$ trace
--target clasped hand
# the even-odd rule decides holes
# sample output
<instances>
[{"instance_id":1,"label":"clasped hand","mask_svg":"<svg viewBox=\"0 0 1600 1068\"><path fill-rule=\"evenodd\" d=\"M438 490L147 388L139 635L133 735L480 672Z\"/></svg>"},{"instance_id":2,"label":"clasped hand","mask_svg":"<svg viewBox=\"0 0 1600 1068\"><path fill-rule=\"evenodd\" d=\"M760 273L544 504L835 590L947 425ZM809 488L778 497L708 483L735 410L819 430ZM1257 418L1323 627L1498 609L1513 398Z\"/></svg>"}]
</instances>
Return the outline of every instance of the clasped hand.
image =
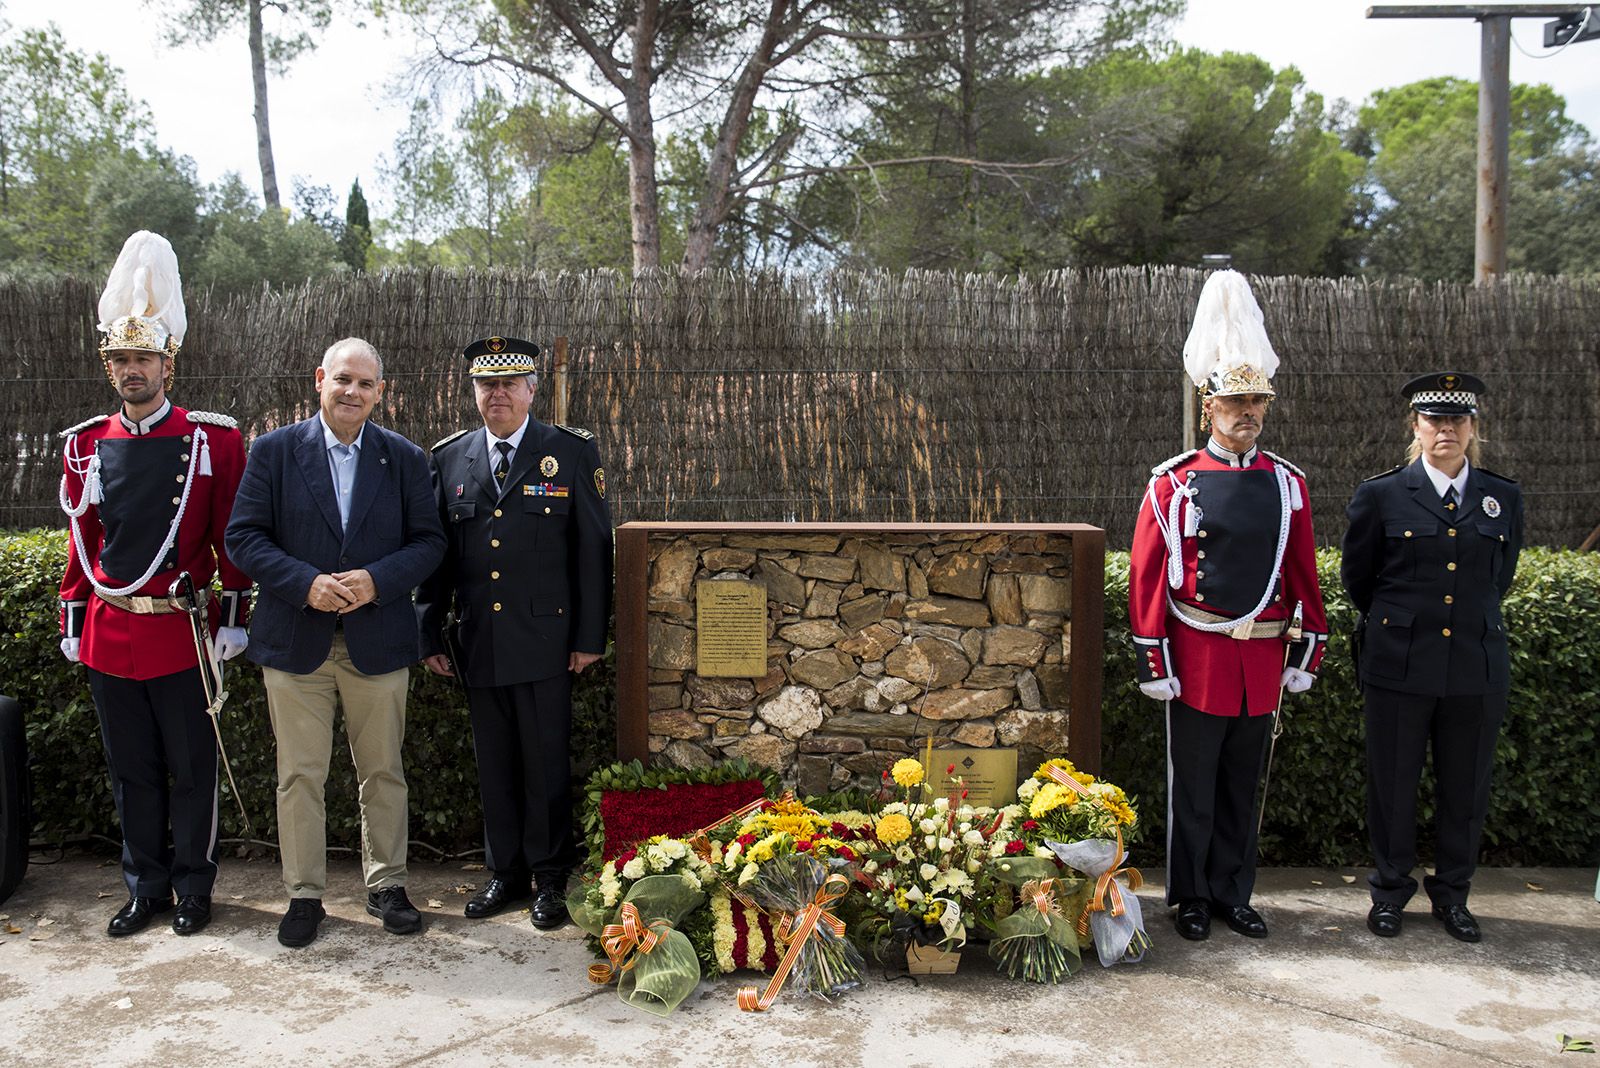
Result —
<instances>
[{"instance_id":1,"label":"clasped hand","mask_svg":"<svg viewBox=\"0 0 1600 1068\"><path fill-rule=\"evenodd\" d=\"M335 573L318 575L314 580L307 598L307 603L312 609L346 614L374 600L377 590L370 574L365 568Z\"/></svg>"}]
</instances>

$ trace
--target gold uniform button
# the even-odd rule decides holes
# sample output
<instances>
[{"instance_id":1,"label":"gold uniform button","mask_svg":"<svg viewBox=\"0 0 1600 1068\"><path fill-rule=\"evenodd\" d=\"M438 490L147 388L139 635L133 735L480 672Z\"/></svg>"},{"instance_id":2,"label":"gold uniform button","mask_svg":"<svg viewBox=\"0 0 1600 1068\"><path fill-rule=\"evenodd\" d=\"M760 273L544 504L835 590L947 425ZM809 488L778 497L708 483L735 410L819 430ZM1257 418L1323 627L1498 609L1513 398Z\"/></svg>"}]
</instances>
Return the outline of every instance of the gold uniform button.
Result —
<instances>
[{"instance_id":1,"label":"gold uniform button","mask_svg":"<svg viewBox=\"0 0 1600 1068\"><path fill-rule=\"evenodd\" d=\"M172 498L172 504L176 505L181 503L181 498L179 497Z\"/></svg>"},{"instance_id":2,"label":"gold uniform button","mask_svg":"<svg viewBox=\"0 0 1600 1068\"><path fill-rule=\"evenodd\" d=\"M1381 621L1383 625L1388 625L1389 621L1388 617L1384 617Z\"/></svg>"},{"instance_id":3,"label":"gold uniform button","mask_svg":"<svg viewBox=\"0 0 1600 1068\"><path fill-rule=\"evenodd\" d=\"M1198 559L1205 559L1207 554L1203 551L1198 551L1197 555Z\"/></svg>"},{"instance_id":4,"label":"gold uniform button","mask_svg":"<svg viewBox=\"0 0 1600 1068\"><path fill-rule=\"evenodd\" d=\"M1449 595L1444 595L1444 603L1448 605L1453 604L1453 596Z\"/></svg>"},{"instance_id":5,"label":"gold uniform button","mask_svg":"<svg viewBox=\"0 0 1600 1068\"><path fill-rule=\"evenodd\" d=\"M1208 537L1207 531L1203 530L1203 529L1198 531L1198 537L1203 538Z\"/></svg>"},{"instance_id":6,"label":"gold uniform button","mask_svg":"<svg viewBox=\"0 0 1600 1068\"><path fill-rule=\"evenodd\" d=\"M1450 628L1447 627L1442 629L1442 635L1446 637L1450 637L1452 632L1451 632Z\"/></svg>"},{"instance_id":7,"label":"gold uniform button","mask_svg":"<svg viewBox=\"0 0 1600 1068\"><path fill-rule=\"evenodd\" d=\"M183 442L187 443L191 441L191 435L185 435L181 438Z\"/></svg>"},{"instance_id":8,"label":"gold uniform button","mask_svg":"<svg viewBox=\"0 0 1600 1068\"><path fill-rule=\"evenodd\" d=\"M491 579L498 580L500 576L500 572L496 570L491 572Z\"/></svg>"},{"instance_id":9,"label":"gold uniform button","mask_svg":"<svg viewBox=\"0 0 1600 1068\"><path fill-rule=\"evenodd\" d=\"M493 513L494 517L498 518L502 517L502 510L496 508Z\"/></svg>"},{"instance_id":10,"label":"gold uniform button","mask_svg":"<svg viewBox=\"0 0 1600 1068\"><path fill-rule=\"evenodd\" d=\"M1203 594L1197 593L1195 599L1198 601L1202 601L1205 599Z\"/></svg>"},{"instance_id":11,"label":"gold uniform button","mask_svg":"<svg viewBox=\"0 0 1600 1068\"><path fill-rule=\"evenodd\" d=\"M190 459L188 454L184 454L180 456L180 462L186 462Z\"/></svg>"},{"instance_id":12,"label":"gold uniform button","mask_svg":"<svg viewBox=\"0 0 1600 1068\"><path fill-rule=\"evenodd\" d=\"M1404 537L1409 538L1413 537L1413 531L1407 529L1404 533Z\"/></svg>"},{"instance_id":13,"label":"gold uniform button","mask_svg":"<svg viewBox=\"0 0 1600 1068\"><path fill-rule=\"evenodd\" d=\"M1448 530L1448 536L1453 537L1457 537L1457 531L1454 527Z\"/></svg>"},{"instance_id":14,"label":"gold uniform button","mask_svg":"<svg viewBox=\"0 0 1600 1068\"><path fill-rule=\"evenodd\" d=\"M1197 580L1205 578L1205 572L1197 570L1196 575Z\"/></svg>"},{"instance_id":15,"label":"gold uniform button","mask_svg":"<svg viewBox=\"0 0 1600 1068\"><path fill-rule=\"evenodd\" d=\"M1454 562L1449 562L1446 566L1448 571L1453 571L1457 570L1457 564Z\"/></svg>"},{"instance_id":16,"label":"gold uniform button","mask_svg":"<svg viewBox=\"0 0 1600 1068\"><path fill-rule=\"evenodd\" d=\"M551 514L551 508L547 506L544 510L545 515L546 514Z\"/></svg>"},{"instance_id":17,"label":"gold uniform button","mask_svg":"<svg viewBox=\"0 0 1600 1068\"><path fill-rule=\"evenodd\" d=\"M491 539L491 547L496 548L500 547L500 543L499 539Z\"/></svg>"},{"instance_id":18,"label":"gold uniform button","mask_svg":"<svg viewBox=\"0 0 1600 1068\"><path fill-rule=\"evenodd\" d=\"M564 613L564 609L560 608L557 609L557 614L559 615L563 615Z\"/></svg>"},{"instance_id":19,"label":"gold uniform button","mask_svg":"<svg viewBox=\"0 0 1600 1068\"><path fill-rule=\"evenodd\" d=\"M185 476L181 474L174 477L177 483L181 483L185 481Z\"/></svg>"},{"instance_id":20,"label":"gold uniform button","mask_svg":"<svg viewBox=\"0 0 1600 1068\"><path fill-rule=\"evenodd\" d=\"M495 602L492 607L494 611L498 612L502 610L502 606L500 602Z\"/></svg>"}]
</instances>

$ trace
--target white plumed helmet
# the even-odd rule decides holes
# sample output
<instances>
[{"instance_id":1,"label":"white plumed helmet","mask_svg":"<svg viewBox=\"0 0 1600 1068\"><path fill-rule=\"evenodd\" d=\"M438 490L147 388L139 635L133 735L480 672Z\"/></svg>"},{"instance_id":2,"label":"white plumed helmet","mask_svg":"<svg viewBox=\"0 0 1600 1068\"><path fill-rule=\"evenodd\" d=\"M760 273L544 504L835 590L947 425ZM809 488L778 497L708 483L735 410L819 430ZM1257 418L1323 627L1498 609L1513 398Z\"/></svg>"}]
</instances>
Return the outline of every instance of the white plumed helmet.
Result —
<instances>
[{"instance_id":1,"label":"white plumed helmet","mask_svg":"<svg viewBox=\"0 0 1600 1068\"><path fill-rule=\"evenodd\" d=\"M1184 346L1184 367L1197 389L1211 396L1254 394L1276 395L1270 383L1280 363L1263 326L1263 315L1244 276L1235 270L1216 271L1207 279L1198 300L1193 325Z\"/></svg>"},{"instance_id":2,"label":"white plumed helmet","mask_svg":"<svg viewBox=\"0 0 1600 1068\"><path fill-rule=\"evenodd\" d=\"M176 354L186 332L187 322L177 259L170 243L158 234L141 230L128 237L113 267L98 305L99 328L104 334L100 347L102 354L114 350L129 349L156 352L168 355Z\"/></svg>"}]
</instances>

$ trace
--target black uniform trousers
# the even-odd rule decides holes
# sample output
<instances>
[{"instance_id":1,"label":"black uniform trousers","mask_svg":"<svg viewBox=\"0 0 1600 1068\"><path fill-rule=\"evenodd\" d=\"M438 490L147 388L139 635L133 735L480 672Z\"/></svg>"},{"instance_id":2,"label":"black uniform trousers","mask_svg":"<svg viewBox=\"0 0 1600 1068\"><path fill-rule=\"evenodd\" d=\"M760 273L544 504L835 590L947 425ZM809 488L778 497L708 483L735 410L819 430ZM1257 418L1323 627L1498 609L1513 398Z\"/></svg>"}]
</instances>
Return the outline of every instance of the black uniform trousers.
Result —
<instances>
[{"instance_id":1,"label":"black uniform trousers","mask_svg":"<svg viewBox=\"0 0 1600 1068\"><path fill-rule=\"evenodd\" d=\"M131 896L211 895L217 872L218 818L218 761L214 733L208 716L198 667L146 680L132 680L87 669L109 767L115 804L123 831L122 870Z\"/></svg>"},{"instance_id":2,"label":"black uniform trousers","mask_svg":"<svg viewBox=\"0 0 1600 1068\"><path fill-rule=\"evenodd\" d=\"M1220 906L1248 904L1254 887L1257 848L1256 793L1272 719L1270 715L1228 717L1208 714L1175 700L1168 702L1168 781L1167 904L1173 905L1192 900L1208 900Z\"/></svg>"},{"instance_id":3,"label":"black uniform trousers","mask_svg":"<svg viewBox=\"0 0 1600 1068\"><path fill-rule=\"evenodd\" d=\"M1417 863L1417 800L1421 772L1431 742L1435 775L1436 871L1423 881L1427 895L1439 907L1466 903L1475 867L1488 805L1497 738L1507 707L1507 693L1437 697L1392 691L1367 682L1363 688L1369 781L1367 818L1376 869L1369 877L1372 900L1404 906L1419 885L1411 873Z\"/></svg>"},{"instance_id":4,"label":"black uniform trousers","mask_svg":"<svg viewBox=\"0 0 1600 1068\"><path fill-rule=\"evenodd\" d=\"M486 866L498 877L522 886L531 876L565 876L579 861L572 820L570 746L572 674L566 671L539 681L492 687L469 687L467 692L484 816Z\"/></svg>"}]
</instances>

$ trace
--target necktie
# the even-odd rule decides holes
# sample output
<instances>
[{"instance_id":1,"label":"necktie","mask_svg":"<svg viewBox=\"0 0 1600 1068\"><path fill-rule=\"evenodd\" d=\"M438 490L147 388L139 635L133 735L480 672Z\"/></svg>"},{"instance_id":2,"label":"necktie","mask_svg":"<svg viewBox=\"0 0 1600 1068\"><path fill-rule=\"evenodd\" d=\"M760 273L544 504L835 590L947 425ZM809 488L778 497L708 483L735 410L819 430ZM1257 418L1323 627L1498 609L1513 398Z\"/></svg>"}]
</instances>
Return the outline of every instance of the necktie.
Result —
<instances>
[{"instance_id":1,"label":"necktie","mask_svg":"<svg viewBox=\"0 0 1600 1068\"><path fill-rule=\"evenodd\" d=\"M508 441L497 441L496 446L499 456L494 471L497 487L503 490L505 481L509 473L509 466L512 447Z\"/></svg>"},{"instance_id":2,"label":"necktie","mask_svg":"<svg viewBox=\"0 0 1600 1068\"><path fill-rule=\"evenodd\" d=\"M1448 488L1443 498L1444 506L1447 511L1455 511L1457 503L1457 496L1455 488L1452 484Z\"/></svg>"}]
</instances>

